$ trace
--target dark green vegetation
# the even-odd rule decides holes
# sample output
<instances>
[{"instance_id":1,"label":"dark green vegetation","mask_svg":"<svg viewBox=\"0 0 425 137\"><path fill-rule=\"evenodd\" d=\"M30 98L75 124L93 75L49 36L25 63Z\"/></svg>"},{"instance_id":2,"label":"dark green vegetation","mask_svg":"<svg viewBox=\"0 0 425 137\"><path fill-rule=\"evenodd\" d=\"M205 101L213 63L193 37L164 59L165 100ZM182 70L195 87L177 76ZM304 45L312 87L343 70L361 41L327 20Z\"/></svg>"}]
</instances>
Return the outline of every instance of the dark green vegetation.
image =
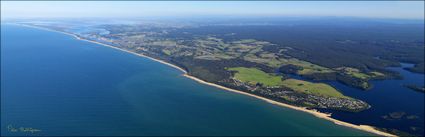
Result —
<instances>
[{"instance_id":1,"label":"dark green vegetation","mask_svg":"<svg viewBox=\"0 0 425 137\"><path fill-rule=\"evenodd\" d=\"M218 37L228 40L238 39L253 38L258 40L267 41L279 46L270 45L263 47L263 51L274 52L283 52L283 55L277 55L281 58L290 57L305 61L330 69L335 69L345 67L358 69L360 73L369 74L372 72L378 72L385 75L363 77L360 75L348 75L344 74L339 71L333 72L337 74L323 74L323 72L305 74L301 73L301 75L317 80L337 80L346 84L364 89L372 88L368 81L376 79L399 78L399 75L384 68L394 66L399 66L399 62L407 62L416 64L414 68L409 68L411 71L423 73L424 52L423 25L408 25L386 24L381 26L370 24L348 26L342 25L322 25L274 26L209 26L202 29L186 29L186 31L198 34L219 34ZM299 71L305 69L305 67L298 67ZM274 61L269 62L274 63Z\"/></svg>"},{"instance_id":2,"label":"dark green vegetation","mask_svg":"<svg viewBox=\"0 0 425 137\"><path fill-rule=\"evenodd\" d=\"M399 62L406 62L416 64L414 68L408 68L408 70L421 73L424 73L424 44L423 23L415 24L405 24L399 23L367 21L361 20L357 22L340 20L327 21L311 19L311 23L301 23L294 21L282 21L282 24L272 25L210 25L198 28L183 28L169 33L168 35L178 37L194 35L213 35L224 42L245 39L254 39L260 41L266 41L273 44L263 46L262 50L267 52L274 53L277 58L281 60L286 58L293 59L293 58L313 64L323 69L312 69L308 65L302 65L302 63L295 63L296 70L292 72L315 80L337 80L345 84L363 89L369 89L373 86L367 81L394 78L401 78L397 73L387 70L386 67L399 66ZM243 59L258 62L273 67L280 65L294 65L294 63L281 63L272 57L259 59L253 56L248 56ZM359 72L348 74L342 68L350 68L358 70Z\"/></svg>"},{"instance_id":3,"label":"dark green vegetation","mask_svg":"<svg viewBox=\"0 0 425 137\"><path fill-rule=\"evenodd\" d=\"M187 29L186 31L198 34L218 34L227 40L236 39L244 39L248 38L266 41L279 45L280 46L270 46L264 49L272 52L272 50L277 51L286 47L290 47L286 53L290 56L316 64L330 68L345 67L352 67L357 68L363 71L380 70L390 66L399 66L399 62L407 62L419 65L415 68L423 73L424 51L424 28L423 24L402 24L379 22L367 21L357 24L352 22L343 23L345 22L334 23L338 21L320 22L315 22L312 20L313 23L282 25L266 26L268 25L248 26L209 26L202 29ZM229 37L225 35L233 33L236 34Z\"/></svg>"},{"instance_id":4,"label":"dark green vegetation","mask_svg":"<svg viewBox=\"0 0 425 137\"><path fill-rule=\"evenodd\" d=\"M348 85L366 90L373 87L369 81L393 78L401 78L398 74L386 68L393 66L400 66L400 62L406 62L416 64L413 68L407 70L423 73L424 53L424 43L423 24L408 24L389 22L380 22L365 20L355 21L347 21L335 19L331 21L311 19L298 22L297 20L273 20L272 24L257 24L251 19L252 24L243 22L235 22L231 20L225 20L217 22L203 22L183 24L151 23L139 24L99 25L95 28L106 30L108 34L101 34L97 32L92 32L80 34L82 37L103 42L107 42L119 47L173 63L187 70L189 74L210 82L241 90L291 104L316 108L326 108L353 111L360 111L370 107L366 102L347 97L329 85L289 79L287 74L293 74L317 81L324 80L338 81ZM270 20L262 20L266 22Z\"/></svg>"}]
</instances>

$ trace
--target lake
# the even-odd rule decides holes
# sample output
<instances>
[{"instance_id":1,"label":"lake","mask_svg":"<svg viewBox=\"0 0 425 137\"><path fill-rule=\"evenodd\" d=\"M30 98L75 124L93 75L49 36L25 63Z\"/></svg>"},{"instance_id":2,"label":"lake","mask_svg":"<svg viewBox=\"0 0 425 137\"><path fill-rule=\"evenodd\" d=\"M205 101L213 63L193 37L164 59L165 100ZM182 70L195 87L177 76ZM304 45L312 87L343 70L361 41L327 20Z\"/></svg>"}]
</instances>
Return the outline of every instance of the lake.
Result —
<instances>
[{"instance_id":1,"label":"lake","mask_svg":"<svg viewBox=\"0 0 425 137\"><path fill-rule=\"evenodd\" d=\"M59 33L12 25L1 24L1 135L134 135L324 135L372 135L365 132L337 125L309 114L270 104L254 98L226 91L198 83L182 76L182 72L170 67L151 60L92 43L77 40L70 36ZM30 132L26 130L13 130L21 127L38 131Z\"/></svg>"},{"instance_id":2,"label":"lake","mask_svg":"<svg viewBox=\"0 0 425 137\"><path fill-rule=\"evenodd\" d=\"M415 91L403 86L407 84L412 84L420 86L424 86L424 74L420 74L407 71L403 68L414 67L410 64L402 63L402 67L391 67L389 69L400 73L404 78L400 80L393 79L395 80L371 81L374 86L371 90L365 91L350 87L337 82L328 82L329 84L343 92L346 95L368 102L372 107L368 110L358 113L350 113L338 111L326 111L333 113L332 117L352 123L359 124L375 125L379 127L397 129L412 134L424 136L424 104L424 93ZM392 113L404 114L399 118L385 118L385 116L389 116Z\"/></svg>"},{"instance_id":3,"label":"lake","mask_svg":"<svg viewBox=\"0 0 425 137\"><path fill-rule=\"evenodd\" d=\"M381 80L371 81L373 88L366 91L345 85L335 81L314 81L297 75L289 74L292 78L304 80L312 82L323 82L328 84L339 90L345 95L365 101L371 105L370 109L360 112L355 113L325 109L319 109L320 112L332 113L331 117L340 120L359 125L371 125L382 128L395 129L411 134L420 136L424 136L424 97L425 99L424 93L417 92L402 85L411 84L420 86L424 86L424 74L415 73L405 70L405 68L413 67L413 64L401 63L401 67L391 67L387 69L400 73L403 79L399 79ZM399 114L399 118L391 118L390 113Z\"/></svg>"}]
</instances>

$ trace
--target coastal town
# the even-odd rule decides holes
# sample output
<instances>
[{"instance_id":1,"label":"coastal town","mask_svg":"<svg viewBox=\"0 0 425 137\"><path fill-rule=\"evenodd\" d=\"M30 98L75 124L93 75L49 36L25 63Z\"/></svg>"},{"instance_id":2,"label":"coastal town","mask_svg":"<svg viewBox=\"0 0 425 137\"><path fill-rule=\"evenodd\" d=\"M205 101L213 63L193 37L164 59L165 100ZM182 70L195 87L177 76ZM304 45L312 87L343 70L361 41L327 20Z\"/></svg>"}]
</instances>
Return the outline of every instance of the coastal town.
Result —
<instances>
[{"instance_id":1,"label":"coastal town","mask_svg":"<svg viewBox=\"0 0 425 137\"><path fill-rule=\"evenodd\" d=\"M278 100L286 103L295 105L300 104L305 104L306 106L318 108L324 108L340 110L344 110L354 112L362 111L362 110L370 108L370 105L360 100L346 98L326 97L309 94L300 94L290 89L286 89L275 87L263 87L259 85L250 85L246 83L240 81L236 79L232 79L227 81L228 83L232 83L231 86L236 87L242 87L246 90L253 94L257 94Z\"/></svg>"}]
</instances>

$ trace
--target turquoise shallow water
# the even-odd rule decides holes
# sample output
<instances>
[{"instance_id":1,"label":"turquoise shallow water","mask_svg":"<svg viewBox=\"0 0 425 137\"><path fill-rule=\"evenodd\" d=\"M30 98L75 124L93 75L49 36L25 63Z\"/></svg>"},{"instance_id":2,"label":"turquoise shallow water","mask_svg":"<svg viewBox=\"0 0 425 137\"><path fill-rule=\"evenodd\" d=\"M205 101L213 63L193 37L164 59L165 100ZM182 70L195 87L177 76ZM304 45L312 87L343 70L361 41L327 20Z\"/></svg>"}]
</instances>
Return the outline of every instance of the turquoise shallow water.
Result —
<instances>
[{"instance_id":1,"label":"turquoise shallow water","mask_svg":"<svg viewBox=\"0 0 425 137\"><path fill-rule=\"evenodd\" d=\"M180 71L162 64L130 54L91 43L77 40L72 37L58 33L11 25L1 25L1 135L137 135L372 135L364 132L336 125L330 122L305 113L286 108L276 106L254 98L222 90L198 83L182 76ZM6 127L28 127L42 130L33 133L10 130Z\"/></svg>"}]
</instances>

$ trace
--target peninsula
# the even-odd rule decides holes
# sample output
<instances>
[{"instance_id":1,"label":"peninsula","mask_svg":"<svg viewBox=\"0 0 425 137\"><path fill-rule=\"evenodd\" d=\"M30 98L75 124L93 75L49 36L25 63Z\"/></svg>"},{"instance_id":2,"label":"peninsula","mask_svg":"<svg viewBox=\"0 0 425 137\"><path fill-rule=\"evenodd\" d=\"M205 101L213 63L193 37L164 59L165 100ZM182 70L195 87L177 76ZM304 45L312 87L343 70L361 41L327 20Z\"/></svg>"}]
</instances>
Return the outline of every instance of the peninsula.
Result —
<instances>
[{"instance_id":1,"label":"peninsula","mask_svg":"<svg viewBox=\"0 0 425 137\"><path fill-rule=\"evenodd\" d=\"M257 64L250 67L245 67L241 65L243 67L225 67L225 70L231 74L229 78L219 81L210 81L197 77L204 77L192 71L185 66L171 59L156 55L154 52L150 53L145 50L137 50L123 46L116 45L108 43L107 38L97 38L95 39L59 29L43 26L39 26L30 24L23 24L24 26L58 32L75 37L77 39L101 45L150 59L177 69L183 72L183 76L194 80L200 83L237 93L257 98L273 104L309 113L317 117L325 119L333 122L336 124L361 130L384 136L395 136L395 135L381 131L374 127L366 125L356 125L338 120L330 117L331 114L320 112L311 108L326 108L354 112L361 111L370 107L367 103L344 95L337 90L326 84L322 83L316 83L288 78L277 73L269 73L262 71L273 68L266 65ZM298 63L305 63L313 69L317 69L315 65L308 62L304 62L293 58L286 61L294 61ZM248 40L257 43L257 41ZM263 42L263 44L268 44L267 42Z\"/></svg>"}]
</instances>

